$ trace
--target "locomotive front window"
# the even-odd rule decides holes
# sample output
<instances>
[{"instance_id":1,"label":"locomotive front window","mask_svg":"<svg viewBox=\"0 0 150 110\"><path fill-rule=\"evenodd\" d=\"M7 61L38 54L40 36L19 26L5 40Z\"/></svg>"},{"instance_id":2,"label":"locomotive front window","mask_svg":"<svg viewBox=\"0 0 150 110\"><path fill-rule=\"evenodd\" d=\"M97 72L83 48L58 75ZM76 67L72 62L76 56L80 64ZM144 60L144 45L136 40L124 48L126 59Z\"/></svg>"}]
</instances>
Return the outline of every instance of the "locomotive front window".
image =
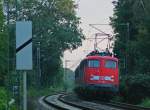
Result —
<instances>
[{"instance_id":1,"label":"locomotive front window","mask_svg":"<svg viewBox=\"0 0 150 110\"><path fill-rule=\"evenodd\" d=\"M100 62L97 60L89 60L88 63L88 67L99 67L100 66Z\"/></svg>"},{"instance_id":2,"label":"locomotive front window","mask_svg":"<svg viewBox=\"0 0 150 110\"><path fill-rule=\"evenodd\" d=\"M110 60L106 60L105 65L106 68L116 68L116 61Z\"/></svg>"}]
</instances>

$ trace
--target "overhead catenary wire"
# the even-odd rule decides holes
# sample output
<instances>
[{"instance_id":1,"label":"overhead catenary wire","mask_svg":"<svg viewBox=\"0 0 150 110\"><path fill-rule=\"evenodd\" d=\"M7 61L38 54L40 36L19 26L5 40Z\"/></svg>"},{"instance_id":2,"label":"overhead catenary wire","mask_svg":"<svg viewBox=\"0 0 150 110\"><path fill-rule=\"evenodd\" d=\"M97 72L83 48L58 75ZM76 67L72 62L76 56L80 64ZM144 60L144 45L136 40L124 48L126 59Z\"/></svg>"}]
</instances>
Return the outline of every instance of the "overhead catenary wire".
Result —
<instances>
[{"instance_id":1,"label":"overhead catenary wire","mask_svg":"<svg viewBox=\"0 0 150 110\"><path fill-rule=\"evenodd\" d=\"M90 26L100 32L102 32L98 34L94 34L97 35L95 37L96 41L95 39L95 44L98 44L96 43L97 39L102 39L99 43L106 39L108 39L107 49L108 48L110 47L110 41L112 37L112 35L107 33L96 27L94 26L103 25L111 25L109 24L89 24L89 26ZM97 37L98 35L103 36L108 36L108 38L104 37L105 38L99 38Z\"/></svg>"},{"instance_id":2,"label":"overhead catenary wire","mask_svg":"<svg viewBox=\"0 0 150 110\"><path fill-rule=\"evenodd\" d=\"M89 24L89 26L90 26L96 30L102 33L102 34L108 34L101 30L102 30L96 27L94 25L96 25L96 24ZM97 25L98 25L98 24Z\"/></svg>"},{"instance_id":3,"label":"overhead catenary wire","mask_svg":"<svg viewBox=\"0 0 150 110\"><path fill-rule=\"evenodd\" d=\"M105 33L97 33L95 34L95 38L85 38L88 39L94 39L95 40L94 47L95 51L98 47L97 47L99 43L100 43L107 39L108 40L107 45L106 49L107 48L110 49L110 41L111 41L113 37L111 35L104 32ZM99 39L101 41L96 41ZM102 37L103 36L108 36L106 37ZM100 36L101 36L101 37L97 37Z\"/></svg>"}]
</instances>

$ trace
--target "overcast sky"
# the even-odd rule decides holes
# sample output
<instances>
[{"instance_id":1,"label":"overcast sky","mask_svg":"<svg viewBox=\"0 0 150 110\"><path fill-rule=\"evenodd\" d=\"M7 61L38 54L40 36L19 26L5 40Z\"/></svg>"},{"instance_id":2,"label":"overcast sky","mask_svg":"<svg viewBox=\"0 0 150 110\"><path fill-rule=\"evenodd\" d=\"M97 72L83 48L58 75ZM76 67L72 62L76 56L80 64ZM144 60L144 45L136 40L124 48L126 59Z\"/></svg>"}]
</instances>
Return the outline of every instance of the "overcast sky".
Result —
<instances>
[{"instance_id":1,"label":"overcast sky","mask_svg":"<svg viewBox=\"0 0 150 110\"><path fill-rule=\"evenodd\" d=\"M109 24L110 21L109 18L110 17L113 15L113 8L112 1L114 0L74 0L77 4L78 2L78 9L76 9L77 13L77 17L78 15L81 19L81 27L83 30L84 35L87 37L91 37L93 38L95 33L97 33L97 31L90 27L89 24L97 24L95 23L102 24ZM94 46L94 41L92 40L86 40L84 41L83 42L83 46L75 50L71 53L68 51L67 50L64 54L64 60L68 60L71 62L67 62L67 68L73 69L74 70L79 63L86 55L88 53L94 49L93 44ZM96 27L98 28L105 32L109 34L112 34L112 30L110 26L108 25L101 25ZM101 44L100 44L97 46L104 49L105 47L106 49L106 42L108 41L106 41Z\"/></svg>"}]
</instances>

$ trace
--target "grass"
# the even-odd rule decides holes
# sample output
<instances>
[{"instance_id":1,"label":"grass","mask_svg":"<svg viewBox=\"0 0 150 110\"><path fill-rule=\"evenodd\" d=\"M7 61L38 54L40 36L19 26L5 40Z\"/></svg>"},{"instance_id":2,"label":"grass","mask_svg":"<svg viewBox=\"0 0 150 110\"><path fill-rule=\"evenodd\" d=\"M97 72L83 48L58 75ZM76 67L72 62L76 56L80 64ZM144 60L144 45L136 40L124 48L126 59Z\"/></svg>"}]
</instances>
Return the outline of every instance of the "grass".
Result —
<instances>
[{"instance_id":1,"label":"grass","mask_svg":"<svg viewBox=\"0 0 150 110\"><path fill-rule=\"evenodd\" d=\"M118 95L119 96L114 96L112 99L112 101L119 102L123 102L123 98L122 97Z\"/></svg>"},{"instance_id":2,"label":"grass","mask_svg":"<svg viewBox=\"0 0 150 110\"><path fill-rule=\"evenodd\" d=\"M43 96L51 95L57 92L63 91L65 89L63 87L59 86L56 87L52 86L50 87L38 89L34 88L30 88L28 91L28 110L32 110L37 109L39 103L38 102L39 98Z\"/></svg>"},{"instance_id":3,"label":"grass","mask_svg":"<svg viewBox=\"0 0 150 110\"><path fill-rule=\"evenodd\" d=\"M49 95L53 94L57 92L63 91L64 89L65 88L58 86L60 87L54 87L53 86L49 87L40 89L30 88L29 92L28 90L28 95L33 98L37 98L37 97Z\"/></svg>"},{"instance_id":4,"label":"grass","mask_svg":"<svg viewBox=\"0 0 150 110\"><path fill-rule=\"evenodd\" d=\"M6 91L2 86L0 89L0 110L4 110L6 108L7 102L7 98Z\"/></svg>"},{"instance_id":5,"label":"grass","mask_svg":"<svg viewBox=\"0 0 150 110\"><path fill-rule=\"evenodd\" d=\"M145 98L147 99L144 99L140 105L146 107L150 107L150 98Z\"/></svg>"},{"instance_id":6,"label":"grass","mask_svg":"<svg viewBox=\"0 0 150 110\"><path fill-rule=\"evenodd\" d=\"M29 110L37 109L38 107L39 102L38 104L39 97L40 98L43 96L51 95L59 92L67 90L67 92L71 92L73 90L74 86L74 79L73 81L74 76L69 72L68 73L66 76L66 81L63 81L55 83L55 85L47 87L42 87L38 89L38 88L31 86L28 88L28 110Z\"/></svg>"},{"instance_id":7,"label":"grass","mask_svg":"<svg viewBox=\"0 0 150 110\"><path fill-rule=\"evenodd\" d=\"M10 100L10 98L8 98L8 95L6 89L4 89L4 87L0 87L0 110L6 110L6 107L7 107L7 101L9 101ZM15 103L13 105L10 106L10 108L11 110L17 110L16 107ZM8 100L9 99L9 100Z\"/></svg>"}]
</instances>

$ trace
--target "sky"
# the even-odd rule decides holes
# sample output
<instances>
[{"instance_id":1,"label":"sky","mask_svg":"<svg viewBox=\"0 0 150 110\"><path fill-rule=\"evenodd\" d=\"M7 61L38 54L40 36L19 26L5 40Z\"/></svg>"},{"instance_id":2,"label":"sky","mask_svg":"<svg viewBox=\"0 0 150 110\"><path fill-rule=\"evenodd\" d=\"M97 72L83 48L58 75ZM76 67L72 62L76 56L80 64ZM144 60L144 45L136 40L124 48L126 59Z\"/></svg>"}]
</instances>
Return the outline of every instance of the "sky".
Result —
<instances>
[{"instance_id":1,"label":"sky","mask_svg":"<svg viewBox=\"0 0 150 110\"><path fill-rule=\"evenodd\" d=\"M109 17L113 16L113 8L112 1L114 0L73 0L78 4L78 8L76 9L77 15L77 16L81 18L81 22L80 27L81 27L86 38L94 38L95 33L100 33L97 31L93 28L88 25L91 24L109 24L110 22ZM69 68L73 70L75 69L80 62L90 51L94 50L94 40L90 39L91 40L87 39L82 42L82 46L75 50L71 52L70 51L66 51L64 52L64 56L63 63L65 68ZM112 28L108 25L98 25L96 27L109 34L112 34L113 32ZM107 40L99 44L98 45L99 48L104 49L106 48Z\"/></svg>"}]
</instances>

